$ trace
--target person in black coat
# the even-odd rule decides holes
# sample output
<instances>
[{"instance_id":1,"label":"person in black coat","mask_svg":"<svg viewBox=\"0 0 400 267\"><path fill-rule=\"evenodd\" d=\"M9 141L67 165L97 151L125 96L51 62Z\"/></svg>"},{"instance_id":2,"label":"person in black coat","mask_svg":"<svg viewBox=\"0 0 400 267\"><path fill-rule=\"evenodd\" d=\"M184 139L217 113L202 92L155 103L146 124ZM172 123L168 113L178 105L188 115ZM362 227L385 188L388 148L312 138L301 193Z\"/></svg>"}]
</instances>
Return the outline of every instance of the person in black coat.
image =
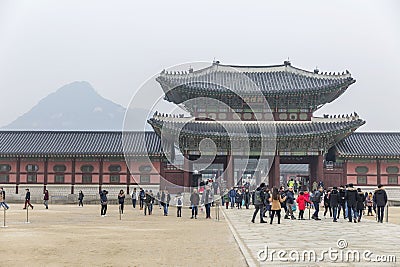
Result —
<instances>
[{"instance_id":1,"label":"person in black coat","mask_svg":"<svg viewBox=\"0 0 400 267\"><path fill-rule=\"evenodd\" d=\"M258 212L260 212L260 223L266 223L266 221L264 221L263 216L264 198L265 200L264 191L266 186L265 183L261 183L254 193L254 196L253 203L255 207L255 210L253 214L251 222L254 223L255 223L255 219Z\"/></svg>"},{"instance_id":2,"label":"person in black coat","mask_svg":"<svg viewBox=\"0 0 400 267\"><path fill-rule=\"evenodd\" d=\"M384 209L386 205L388 200L386 191L383 189L381 184L379 184L377 189L375 191L373 198L374 205L376 205L377 209L376 214L377 212L377 218L379 223L383 223Z\"/></svg>"},{"instance_id":3,"label":"person in black coat","mask_svg":"<svg viewBox=\"0 0 400 267\"><path fill-rule=\"evenodd\" d=\"M356 189L355 189L353 183L349 184L347 189L345 193L345 197L347 204L348 212L348 216L349 222L352 222L352 218L354 218L354 223L357 223L358 219L357 208L357 196L358 194Z\"/></svg>"},{"instance_id":4,"label":"person in black coat","mask_svg":"<svg viewBox=\"0 0 400 267\"><path fill-rule=\"evenodd\" d=\"M332 210L333 214L333 222L337 222L338 216L337 218L339 203L339 199L340 197L339 192L337 189L337 187L333 187L332 191L330 193L329 200L330 206Z\"/></svg>"},{"instance_id":5,"label":"person in black coat","mask_svg":"<svg viewBox=\"0 0 400 267\"><path fill-rule=\"evenodd\" d=\"M250 209L249 208L250 203L251 195L248 188L246 188L244 193L243 194L244 202L246 209Z\"/></svg>"},{"instance_id":6,"label":"person in black coat","mask_svg":"<svg viewBox=\"0 0 400 267\"><path fill-rule=\"evenodd\" d=\"M25 200L25 204L23 209L26 209L27 207L28 204L31 208L32 209L34 208L32 204L30 202L30 192L28 188L26 190Z\"/></svg>"},{"instance_id":7,"label":"person in black coat","mask_svg":"<svg viewBox=\"0 0 400 267\"><path fill-rule=\"evenodd\" d=\"M358 218L358 222L360 222L365 206L364 207L366 197L365 196L364 192L362 192L361 188L357 188L357 206Z\"/></svg>"},{"instance_id":8,"label":"person in black coat","mask_svg":"<svg viewBox=\"0 0 400 267\"><path fill-rule=\"evenodd\" d=\"M345 219L347 218L346 209L345 189L344 187L345 186L340 186L338 193L339 193L339 203L337 219L338 217L339 219L341 210L343 211L343 218Z\"/></svg>"}]
</instances>

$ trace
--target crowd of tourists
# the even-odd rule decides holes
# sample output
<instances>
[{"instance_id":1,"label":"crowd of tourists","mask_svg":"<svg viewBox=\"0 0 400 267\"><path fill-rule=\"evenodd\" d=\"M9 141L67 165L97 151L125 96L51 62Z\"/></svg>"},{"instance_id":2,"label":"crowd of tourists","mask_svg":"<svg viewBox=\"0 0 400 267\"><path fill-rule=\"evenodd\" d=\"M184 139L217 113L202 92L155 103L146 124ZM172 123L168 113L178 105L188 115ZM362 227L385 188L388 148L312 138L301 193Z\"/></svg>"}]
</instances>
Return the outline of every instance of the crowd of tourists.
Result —
<instances>
[{"instance_id":1,"label":"crowd of tourists","mask_svg":"<svg viewBox=\"0 0 400 267\"><path fill-rule=\"evenodd\" d=\"M249 184L245 184L244 187L227 189L221 193L217 192L221 197L222 206L228 209L249 209L252 203L255 209L251 220L254 224L258 213L260 223L267 223L266 217L271 225L276 217L277 224L281 224L281 218L295 220L305 220L305 210L308 210L309 219L320 221L320 207L324 208L323 214L324 218L331 217L333 222L337 222L340 217L351 222L357 223L361 221L363 215L370 216L376 216L377 222L382 223L386 204L388 200L386 191L380 184L374 192L364 192L359 188L355 188L353 184L325 189L322 182L313 184L311 192L302 189L298 182L292 180L288 181L287 186L268 188L265 183L261 183L254 192L249 190ZM176 194L172 200L168 190L160 190L154 195L152 190L134 189L130 195L132 206L135 210L138 201L140 210L143 210L144 215L152 215L154 205L158 205L164 216L168 216L171 202L176 208L176 217L182 217L182 209L184 205L184 196L180 193ZM211 207L214 206L216 190L212 185L205 185L200 192L195 188L189 197L191 219L197 219L199 215L199 209L204 210L206 219L211 219ZM99 190L101 208L99 213L103 217L107 216L108 190ZM122 188L118 195L119 212L123 215L126 195ZM5 200L5 190L0 187L0 207L9 208ZM24 209L34 206L30 203L30 190L26 189ZM43 196L43 204L48 210L49 191L45 190ZM79 190L78 199L78 206L83 207L84 194Z\"/></svg>"},{"instance_id":2,"label":"crowd of tourists","mask_svg":"<svg viewBox=\"0 0 400 267\"><path fill-rule=\"evenodd\" d=\"M272 224L275 217L279 225L281 222L281 214L284 213L284 219L299 220L304 220L304 214L307 209L309 212L309 219L320 221L320 207L324 207L323 214L324 218L331 217L333 222L337 222L342 215L344 220L351 222L360 223L363 215L370 216L376 215L377 222L382 223L383 221L385 207L388 201L387 194L382 185L378 185L377 189L373 192L364 192L359 188L355 188L352 183L344 186L328 188L324 188L321 182L313 192L299 190L297 194L291 184L285 189L282 185L279 189L276 187L269 189L264 182L251 194L252 202L255 208L251 221L254 224L258 212L260 217L260 223L268 223L264 218L269 218L269 223ZM230 189L229 194L229 200L233 209L232 203L236 203L236 194L242 194L239 190ZM225 207L228 208L229 204L225 202ZM227 196L223 200L228 201ZM296 219L295 213L298 214Z\"/></svg>"}]
</instances>

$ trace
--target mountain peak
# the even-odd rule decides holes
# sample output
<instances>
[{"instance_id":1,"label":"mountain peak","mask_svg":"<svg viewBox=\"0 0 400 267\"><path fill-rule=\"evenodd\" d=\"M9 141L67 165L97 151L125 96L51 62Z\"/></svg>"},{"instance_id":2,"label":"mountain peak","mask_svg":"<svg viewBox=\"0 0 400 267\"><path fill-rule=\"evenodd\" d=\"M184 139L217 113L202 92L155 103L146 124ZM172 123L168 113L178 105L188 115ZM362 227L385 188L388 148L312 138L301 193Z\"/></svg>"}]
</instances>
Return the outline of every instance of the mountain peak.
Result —
<instances>
[{"instance_id":1,"label":"mountain peak","mask_svg":"<svg viewBox=\"0 0 400 267\"><path fill-rule=\"evenodd\" d=\"M28 112L24 114L8 125L3 128L9 129L60 130L121 130L125 112L125 108L111 101L104 98L98 94L89 82L83 81L76 81L65 85L44 98Z\"/></svg>"}]
</instances>

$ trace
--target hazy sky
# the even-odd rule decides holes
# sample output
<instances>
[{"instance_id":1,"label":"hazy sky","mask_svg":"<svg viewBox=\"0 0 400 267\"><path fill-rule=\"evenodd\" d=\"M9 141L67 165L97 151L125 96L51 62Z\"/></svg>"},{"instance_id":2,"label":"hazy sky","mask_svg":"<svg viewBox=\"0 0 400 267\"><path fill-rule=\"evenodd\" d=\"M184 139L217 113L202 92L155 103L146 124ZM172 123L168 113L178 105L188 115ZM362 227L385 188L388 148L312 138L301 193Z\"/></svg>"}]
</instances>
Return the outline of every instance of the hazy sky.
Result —
<instances>
[{"instance_id":1,"label":"hazy sky","mask_svg":"<svg viewBox=\"0 0 400 267\"><path fill-rule=\"evenodd\" d=\"M0 125L5 125L26 112L42 98L65 84L78 80L89 81L101 95L127 107L133 93L147 78L172 65L193 61L211 61L215 58L223 63L261 65L280 64L288 57L294 66L310 70L316 67L325 72L349 70L357 81L349 90L336 101L322 108L317 114L327 113L336 114L357 111L368 123L360 129L366 131L400 131L399 107L400 103L400 3L396 1L230 1L155 1L43 0L27 1L1 0L0 8Z\"/></svg>"}]
</instances>

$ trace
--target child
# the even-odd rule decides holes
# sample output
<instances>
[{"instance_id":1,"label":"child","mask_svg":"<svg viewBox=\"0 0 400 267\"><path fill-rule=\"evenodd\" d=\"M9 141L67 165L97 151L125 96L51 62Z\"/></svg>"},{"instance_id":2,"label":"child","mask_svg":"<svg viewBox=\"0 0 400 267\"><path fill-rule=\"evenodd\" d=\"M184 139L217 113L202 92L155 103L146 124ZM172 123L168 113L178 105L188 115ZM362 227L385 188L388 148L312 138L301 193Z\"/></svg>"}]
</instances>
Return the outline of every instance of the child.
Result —
<instances>
[{"instance_id":1,"label":"child","mask_svg":"<svg viewBox=\"0 0 400 267\"><path fill-rule=\"evenodd\" d=\"M306 207L306 203L310 203L309 199L306 197L303 191L302 190L296 200L297 204L298 202L299 214L299 220L304 220L304 211Z\"/></svg>"},{"instance_id":2,"label":"child","mask_svg":"<svg viewBox=\"0 0 400 267\"><path fill-rule=\"evenodd\" d=\"M177 217L182 217L182 212L183 200L183 196L179 193L175 198L176 202L177 212Z\"/></svg>"},{"instance_id":3,"label":"child","mask_svg":"<svg viewBox=\"0 0 400 267\"><path fill-rule=\"evenodd\" d=\"M366 205L368 209L367 216L373 216L372 208L373 206L373 197L372 192L369 192L367 197L366 200Z\"/></svg>"}]
</instances>

